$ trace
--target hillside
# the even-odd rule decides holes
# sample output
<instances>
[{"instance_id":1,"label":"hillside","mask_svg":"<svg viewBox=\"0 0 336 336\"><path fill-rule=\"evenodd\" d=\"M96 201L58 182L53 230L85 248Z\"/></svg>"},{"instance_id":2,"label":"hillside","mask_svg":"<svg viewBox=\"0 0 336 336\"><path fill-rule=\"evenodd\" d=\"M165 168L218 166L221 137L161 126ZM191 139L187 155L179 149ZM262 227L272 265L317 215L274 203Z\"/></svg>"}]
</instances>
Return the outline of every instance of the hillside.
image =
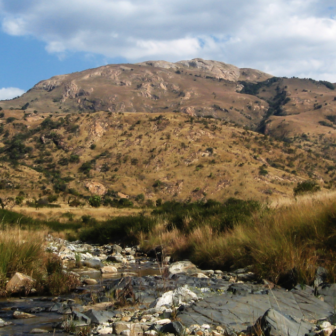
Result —
<instances>
[{"instance_id":1,"label":"hillside","mask_svg":"<svg viewBox=\"0 0 336 336\"><path fill-rule=\"evenodd\" d=\"M0 102L0 156L2 164L0 168L2 195L16 196L20 190L29 196L39 198L56 193L62 194L64 203L70 198L99 194L114 198L128 196L138 204L159 199L194 200L213 198L221 200L230 197L266 199L292 196L295 183L309 178L318 180L322 187L331 189L335 181L336 161L336 93L332 83L307 79L273 77L254 69L241 69L225 63L196 59L174 63L153 61L136 64L111 65L72 74L57 76L39 83L20 98Z\"/></svg>"},{"instance_id":2,"label":"hillside","mask_svg":"<svg viewBox=\"0 0 336 336\"><path fill-rule=\"evenodd\" d=\"M113 113L99 112L92 114L71 114L27 116L12 110L5 110L2 120L1 141L0 193L4 196L17 196L21 190L29 199L43 197L56 193L65 197L59 199L65 201L76 196L88 196L92 194L106 195L113 198L129 196L132 201L141 204L149 200L155 201L158 199L192 201L211 198L221 200L232 196L248 199L269 199L293 195L293 188L297 182L310 178L316 178L321 185L330 188L334 181L334 173L327 168L334 163L316 156L313 152L307 152L294 146L251 131L246 131L226 122L210 118L198 118L178 113L153 114L145 113Z\"/></svg>"}]
</instances>

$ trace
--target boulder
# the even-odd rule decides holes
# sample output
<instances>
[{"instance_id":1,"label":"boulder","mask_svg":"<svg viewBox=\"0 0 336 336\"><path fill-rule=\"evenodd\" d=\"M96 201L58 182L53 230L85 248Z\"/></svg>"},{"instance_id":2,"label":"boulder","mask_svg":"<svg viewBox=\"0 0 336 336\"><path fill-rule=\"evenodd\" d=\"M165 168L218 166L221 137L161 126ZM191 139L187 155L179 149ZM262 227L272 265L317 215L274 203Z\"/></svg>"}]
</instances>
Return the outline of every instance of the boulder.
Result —
<instances>
[{"instance_id":1,"label":"boulder","mask_svg":"<svg viewBox=\"0 0 336 336\"><path fill-rule=\"evenodd\" d=\"M171 264L168 269L170 275L171 274L176 274L180 273L193 274L201 273L201 269L200 271L194 264L189 261L180 261Z\"/></svg>"},{"instance_id":2,"label":"boulder","mask_svg":"<svg viewBox=\"0 0 336 336\"><path fill-rule=\"evenodd\" d=\"M105 266L101 268L101 273L105 274L108 273L117 273L118 271L116 267L110 266Z\"/></svg>"},{"instance_id":3,"label":"boulder","mask_svg":"<svg viewBox=\"0 0 336 336\"><path fill-rule=\"evenodd\" d=\"M92 194L101 196L105 195L107 191L106 187L102 184L97 182L90 181L86 183L85 186Z\"/></svg>"},{"instance_id":4,"label":"boulder","mask_svg":"<svg viewBox=\"0 0 336 336\"><path fill-rule=\"evenodd\" d=\"M29 276L26 275L18 272L14 274L14 275L7 284L6 287L6 291L14 293L22 291L30 291L35 280Z\"/></svg>"},{"instance_id":5,"label":"boulder","mask_svg":"<svg viewBox=\"0 0 336 336\"><path fill-rule=\"evenodd\" d=\"M312 328L312 325L308 323L301 320L295 319L288 315L284 314L272 308L267 310L265 314L260 318L258 319L253 328L256 333L260 332L266 336L281 336L285 335L290 336L303 336L309 333Z\"/></svg>"},{"instance_id":6,"label":"boulder","mask_svg":"<svg viewBox=\"0 0 336 336\"><path fill-rule=\"evenodd\" d=\"M173 291L169 291L165 293L160 297L153 302L150 306L152 308L159 308L163 306L177 306L182 304L183 303L187 303L193 300L196 301L198 300L198 296L187 288L185 287L181 287Z\"/></svg>"}]
</instances>

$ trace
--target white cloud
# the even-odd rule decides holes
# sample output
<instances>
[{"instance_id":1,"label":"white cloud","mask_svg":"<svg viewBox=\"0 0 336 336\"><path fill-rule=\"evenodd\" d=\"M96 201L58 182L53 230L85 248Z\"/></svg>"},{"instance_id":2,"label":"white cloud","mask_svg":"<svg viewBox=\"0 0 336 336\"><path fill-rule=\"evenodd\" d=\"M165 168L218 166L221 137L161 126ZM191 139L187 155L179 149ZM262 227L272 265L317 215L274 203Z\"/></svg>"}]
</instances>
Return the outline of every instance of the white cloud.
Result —
<instances>
[{"instance_id":1,"label":"white cloud","mask_svg":"<svg viewBox=\"0 0 336 336\"><path fill-rule=\"evenodd\" d=\"M52 1L38 0L0 0L0 16L3 30L12 35L31 35L45 42L47 52L64 55L66 52L77 51L100 54L110 58L122 57L132 62L150 59L163 59L171 61L197 57L219 60L239 66L258 68L276 75L322 78L336 81L336 25L334 0L198 0L75 0L56 0Z\"/></svg>"},{"instance_id":2,"label":"white cloud","mask_svg":"<svg viewBox=\"0 0 336 336\"><path fill-rule=\"evenodd\" d=\"M15 97L20 96L24 93L25 93L25 91L21 89L12 87L7 87L9 88L1 88L0 91L0 100L4 100L11 99Z\"/></svg>"}]
</instances>

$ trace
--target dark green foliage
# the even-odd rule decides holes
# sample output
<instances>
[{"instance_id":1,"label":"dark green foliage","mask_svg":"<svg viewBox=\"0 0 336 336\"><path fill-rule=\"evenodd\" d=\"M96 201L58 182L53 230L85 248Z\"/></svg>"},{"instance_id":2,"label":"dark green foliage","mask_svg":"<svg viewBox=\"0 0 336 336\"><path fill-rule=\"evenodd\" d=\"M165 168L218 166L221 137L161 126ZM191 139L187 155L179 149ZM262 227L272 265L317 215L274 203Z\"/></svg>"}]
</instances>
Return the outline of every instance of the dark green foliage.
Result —
<instances>
[{"instance_id":1,"label":"dark green foliage","mask_svg":"<svg viewBox=\"0 0 336 336\"><path fill-rule=\"evenodd\" d=\"M336 122L336 115L327 115L326 118L327 119L333 123L335 124Z\"/></svg>"},{"instance_id":2,"label":"dark green foliage","mask_svg":"<svg viewBox=\"0 0 336 336\"><path fill-rule=\"evenodd\" d=\"M56 180L56 182L55 182L53 187L56 193L63 192L65 192L67 190L67 186L65 182L62 180Z\"/></svg>"},{"instance_id":3,"label":"dark green foliage","mask_svg":"<svg viewBox=\"0 0 336 336\"><path fill-rule=\"evenodd\" d=\"M93 150L96 148L96 144L91 144L90 149Z\"/></svg>"},{"instance_id":4,"label":"dark green foliage","mask_svg":"<svg viewBox=\"0 0 336 336\"><path fill-rule=\"evenodd\" d=\"M323 126L329 127L333 127L333 124L324 120L320 121L318 123Z\"/></svg>"},{"instance_id":5,"label":"dark green foliage","mask_svg":"<svg viewBox=\"0 0 336 336\"><path fill-rule=\"evenodd\" d=\"M90 197L89 200L89 204L93 207L97 208L101 206L102 201L100 196L95 195L95 196Z\"/></svg>"},{"instance_id":6,"label":"dark green foliage","mask_svg":"<svg viewBox=\"0 0 336 336\"><path fill-rule=\"evenodd\" d=\"M61 127L64 123L64 119L62 118L61 118L57 121L52 120L52 118L51 117L47 117L40 125L43 130L48 130L57 129Z\"/></svg>"},{"instance_id":7,"label":"dark green foliage","mask_svg":"<svg viewBox=\"0 0 336 336\"><path fill-rule=\"evenodd\" d=\"M320 186L319 185L316 181L312 180L305 180L307 181L299 182L297 185L293 190L294 191L294 195L300 195L306 193L312 193L316 192L320 190Z\"/></svg>"},{"instance_id":8,"label":"dark green foliage","mask_svg":"<svg viewBox=\"0 0 336 336\"><path fill-rule=\"evenodd\" d=\"M259 171L259 175L264 176L268 175L268 171L263 167L260 167Z\"/></svg>"},{"instance_id":9,"label":"dark green foliage","mask_svg":"<svg viewBox=\"0 0 336 336\"><path fill-rule=\"evenodd\" d=\"M24 110L26 110L28 108L29 104L29 102L27 102L27 103L23 105L21 109Z\"/></svg>"},{"instance_id":10,"label":"dark green foliage","mask_svg":"<svg viewBox=\"0 0 336 336\"><path fill-rule=\"evenodd\" d=\"M69 159L69 162L72 163L79 163L80 161L80 160L78 155L71 155Z\"/></svg>"},{"instance_id":11,"label":"dark green foliage","mask_svg":"<svg viewBox=\"0 0 336 336\"><path fill-rule=\"evenodd\" d=\"M121 239L129 243L139 243L135 235L140 232L144 232L146 233L153 229L156 223L156 219L142 216L126 216L124 217L119 217L97 224L95 227L82 230L80 233L79 238L83 241L93 242L95 243L104 244L117 241Z\"/></svg>"},{"instance_id":12,"label":"dark green foliage","mask_svg":"<svg viewBox=\"0 0 336 336\"><path fill-rule=\"evenodd\" d=\"M6 120L7 125L8 123L12 123L14 120L18 120L14 117L8 117Z\"/></svg>"},{"instance_id":13,"label":"dark green foliage","mask_svg":"<svg viewBox=\"0 0 336 336\"><path fill-rule=\"evenodd\" d=\"M333 90L335 89L334 85L331 83L327 81L318 81L322 84L325 85L328 89Z\"/></svg>"},{"instance_id":14,"label":"dark green foliage","mask_svg":"<svg viewBox=\"0 0 336 336\"><path fill-rule=\"evenodd\" d=\"M142 194L138 194L135 198L136 202L139 202L140 203L144 201L145 199L144 195Z\"/></svg>"},{"instance_id":15,"label":"dark green foliage","mask_svg":"<svg viewBox=\"0 0 336 336\"><path fill-rule=\"evenodd\" d=\"M87 175L89 174L91 169L92 169L92 162L90 161L83 163L79 169L79 171Z\"/></svg>"},{"instance_id":16,"label":"dark green foliage","mask_svg":"<svg viewBox=\"0 0 336 336\"><path fill-rule=\"evenodd\" d=\"M18 195L15 199L15 203L16 205L20 205L22 204L25 197L22 195Z\"/></svg>"},{"instance_id":17,"label":"dark green foliage","mask_svg":"<svg viewBox=\"0 0 336 336\"><path fill-rule=\"evenodd\" d=\"M241 93L253 95L257 95L259 92L259 90L265 87L269 87L274 83L280 81L281 78L275 77L271 77L273 78L267 79L266 81L255 83L242 81L238 82L244 86L242 90L239 92Z\"/></svg>"},{"instance_id":18,"label":"dark green foliage","mask_svg":"<svg viewBox=\"0 0 336 336\"><path fill-rule=\"evenodd\" d=\"M76 230L81 227L81 223L61 223L57 221L42 221L11 211L3 209L0 209L0 221L2 228L8 225L12 227L18 226L24 229L28 228L32 229L36 228L36 229L44 227L48 227L53 230L58 232L71 229Z\"/></svg>"},{"instance_id":19,"label":"dark green foliage","mask_svg":"<svg viewBox=\"0 0 336 336\"><path fill-rule=\"evenodd\" d=\"M89 215L84 215L80 218L82 218L82 221L85 225L92 226L96 225L98 223L97 220Z\"/></svg>"},{"instance_id":20,"label":"dark green foliage","mask_svg":"<svg viewBox=\"0 0 336 336\"><path fill-rule=\"evenodd\" d=\"M51 203L56 202L58 199L58 195L49 195L47 198L48 202Z\"/></svg>"},{"instance_id":21,"label":"dark green foliage","mask_svg":"<svg viewBox=\"0 0 336 336\"><path fill-rule=\"evenodd\" d=\"M222 203L210 199L206 202L184 203L169 201L164 203L152 212L153 215L160 215L166 217L169 223L168 228L172 229L175 227L184 232L190 232L195 228L211 223L212 228L218 231L224 231L233 227L237 222L246 221L255 212L260 209L260 203L252 200L246 201L233 198L229 198L226 202ZM187 225L184 218L189 218Z\"/></svg>"},{"instance_id":22,"label":"dark green foliage","mask_svg":"<svg viewBox=\"0 0 336 336\"><path fill-rule=\"evenodd\" d=\"M58 161L59 166L60 165L63 166L67 166L69 164L69 160L67 158L63 157Z\"/></svg>"}]
</instances>

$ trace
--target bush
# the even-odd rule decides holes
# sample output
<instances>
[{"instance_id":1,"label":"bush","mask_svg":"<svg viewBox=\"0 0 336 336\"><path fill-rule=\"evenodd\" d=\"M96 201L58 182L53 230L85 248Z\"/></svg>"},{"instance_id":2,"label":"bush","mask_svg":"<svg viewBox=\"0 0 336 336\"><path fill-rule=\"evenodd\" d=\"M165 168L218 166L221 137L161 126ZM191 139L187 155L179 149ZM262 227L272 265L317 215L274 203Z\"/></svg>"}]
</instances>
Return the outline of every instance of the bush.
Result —
<instances>
[{"instance_id":1,"label":"bush","mask_svg":"<svg viewBox=\"0 0 336 336\"><path fill-rule=\"evenodd\" d=\"M56 202L58 200L58 196L56 195L49 195L47 198L48 202L51 203Z\"/></svg>"},{"instance_id":2,"label":"bush","mask_svg":"<svg viewBox=\"0 0 336 336\"><path fill-rule=\"evenodd\" d=\"M101 206L101 203L102 201L100 196L95 195L95 196L90 197L89 200L89 204L93 207L97 208Z\"/></svg>"},{"instance_id":3,"label":"bush","mask_svg":"<svg viewBox=\"0 0 336 336\"><path fill-rule=\"evenodd\" d=\"M141 203L145 200L145 198L143 194L138 194L135 198L136 202Z\"/></svg>"},{"instance_id":4,"label":"bush","mask_svg":"<svg viewBox=\"0 0 336 336\"><path fill-rule=\"evenodd\" d=\"M96 148L96 144L91 144L90 149L93 150Z\"/></svg>"},{"instance_id":5,"label":"bush","mask_svg":"<svg viewBox=\"0 0 336 336\"><path fill-rule=\"evenodd\" d=\"M294 196L300 195L306 193L312 193L316 192L320 190L320 187L316 181L312 180L305 180L307 181L299 182L297 185L293 190L294 192Z\"/></svg>"}]
</instances>

